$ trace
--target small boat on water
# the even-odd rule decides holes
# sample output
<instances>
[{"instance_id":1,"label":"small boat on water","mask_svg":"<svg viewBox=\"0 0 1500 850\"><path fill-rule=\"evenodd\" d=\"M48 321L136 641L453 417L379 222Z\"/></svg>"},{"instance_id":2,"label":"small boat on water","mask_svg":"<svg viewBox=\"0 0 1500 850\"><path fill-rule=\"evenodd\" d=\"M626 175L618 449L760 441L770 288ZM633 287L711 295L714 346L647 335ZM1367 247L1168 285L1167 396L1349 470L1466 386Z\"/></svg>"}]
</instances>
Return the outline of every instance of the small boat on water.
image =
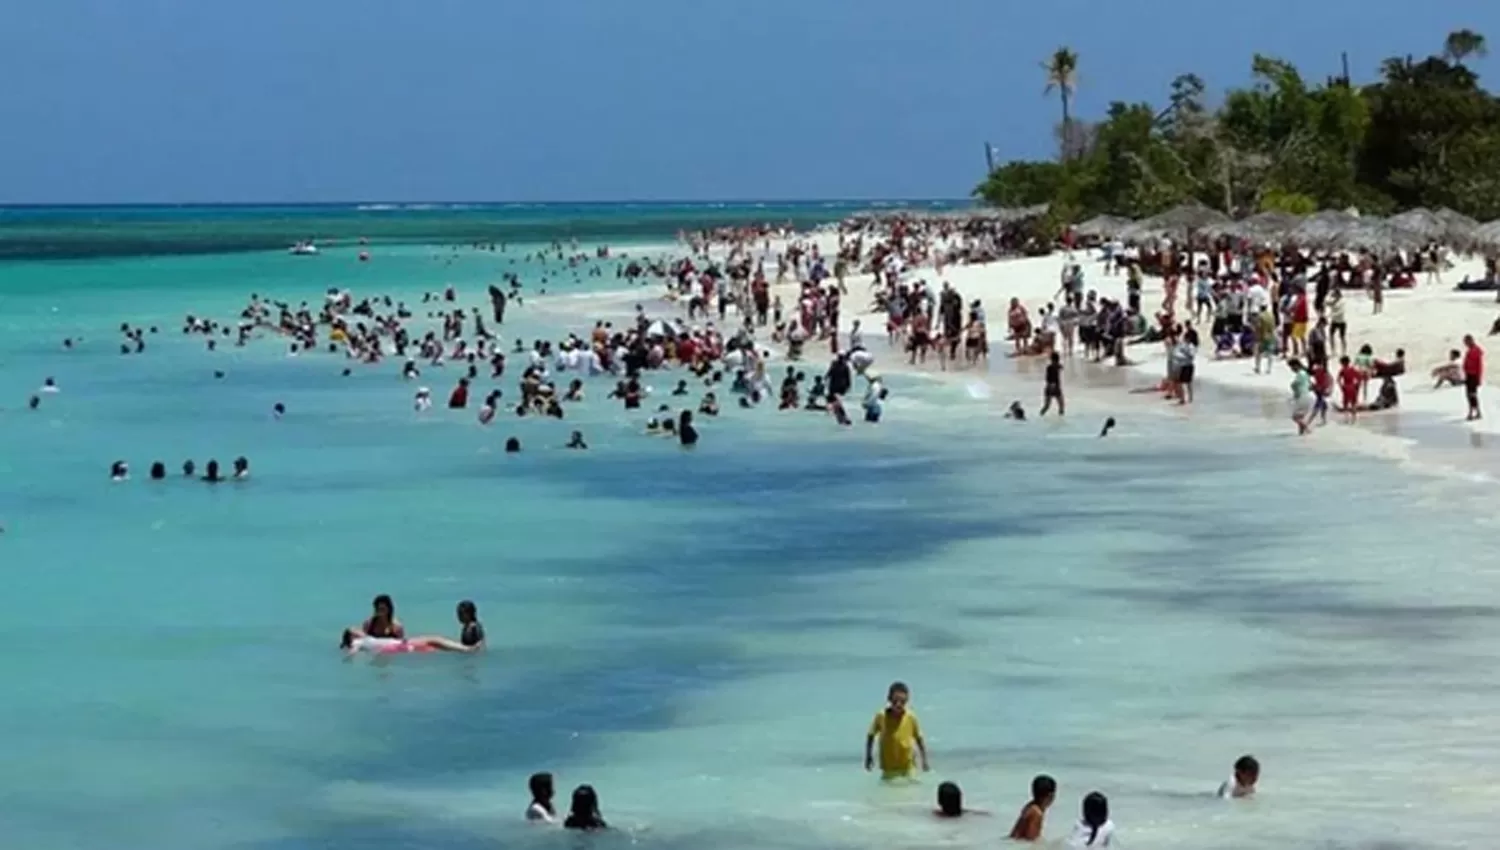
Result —
<instances>
[{"instance_id":1,"label":"small boat on water","mask_svg":"<svg viewBox=\"0 0 1500 850\"><path fill-rule=\"evenodd\" d=\"M317 255L319 251L318 247L312 242L300 242L289 248L289 253L293 255Z\"/></svg>"}]
</instances>

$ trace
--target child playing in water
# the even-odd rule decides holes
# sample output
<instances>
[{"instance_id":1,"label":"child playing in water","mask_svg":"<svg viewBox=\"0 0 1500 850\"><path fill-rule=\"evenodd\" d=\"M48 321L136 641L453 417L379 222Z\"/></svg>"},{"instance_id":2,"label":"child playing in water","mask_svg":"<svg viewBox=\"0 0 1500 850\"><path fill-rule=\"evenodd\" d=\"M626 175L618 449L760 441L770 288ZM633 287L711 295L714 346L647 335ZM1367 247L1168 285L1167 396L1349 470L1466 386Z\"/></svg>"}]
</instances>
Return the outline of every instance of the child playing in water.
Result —
<instances>
[{"instance_id":1,"label":"child playing in water","mask_svg":"<svg viewBox=\"0 0 1500 850\"><path fill-rule=\"evenodd\" d=\"M910 695L908 686L899 681L889 685L887 706L874 717L867 736L865 751L865 770L872 770L874 765L873 748L878 737L880 744L880 764L883 780L910 778L916 769L916 755L920 755L920 766L923 771L930 770L925 744L916 715L908 707Z\"/></svg>"},{"instance_id":2,"label":"child playing in water","mask_svg":"<svg viewBox=\"0 0 1500 850\"><path fill-rule=\"evenodd\" d=\"M967 815L989 815L989 812L964 806L962 790L955 782L945 781L940 784L937 790L937 808L933 811L934 816L941 818L955 818Z\"/></svg>"},{"instance_id":3,"label":"child playing in water","mask_svg":"<svg viewBox=\"0 0 1500 850\"><path fill-rule=\"evenodd\" d=\"M1042 834L1046 811L1055 800L1056 790L1056 781L1048 775L1037 775L1031 783L1031 800L1023 807L1008 838L1019 841L1039 841Z\"/></svg>"},{"instance_id":4,"label":"child playing in water","mask_svg":"<svg viewBox=\"0 0 1500 850\"><path fill-rule=\"evenodd\" d=\"M1259 776L1260 766L1257 759L1250 755L1244 755L1234 762L1232 779L1223 783L1218 792L1218 797L1226 799L1240 799L1254 796Z\"/></svg>"}]
</instances>

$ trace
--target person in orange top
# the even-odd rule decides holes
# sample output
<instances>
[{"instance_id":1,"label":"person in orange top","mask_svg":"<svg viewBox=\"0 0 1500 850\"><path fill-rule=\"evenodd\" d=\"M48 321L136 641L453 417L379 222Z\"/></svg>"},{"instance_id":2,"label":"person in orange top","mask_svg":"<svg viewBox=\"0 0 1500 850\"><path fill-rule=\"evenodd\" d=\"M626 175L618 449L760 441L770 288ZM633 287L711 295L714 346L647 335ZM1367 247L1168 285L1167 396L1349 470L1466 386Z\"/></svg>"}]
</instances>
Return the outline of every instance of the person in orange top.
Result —
<instances>
[{"instance_id":1,"label":"person in orange top","mask_svg":"<svg viewBox=\"0 0 1500 850\"><path fill-rule=\"evenodd\" d=\"M1464 335L1463 342L1465 350L1462 361L1462 368L1468 408L1467 421L1474 421L1482 418L1479 400L1479 390L1483 375L1484 351L1477 343L1472 335Z\"/></svg>"}]
</instances>

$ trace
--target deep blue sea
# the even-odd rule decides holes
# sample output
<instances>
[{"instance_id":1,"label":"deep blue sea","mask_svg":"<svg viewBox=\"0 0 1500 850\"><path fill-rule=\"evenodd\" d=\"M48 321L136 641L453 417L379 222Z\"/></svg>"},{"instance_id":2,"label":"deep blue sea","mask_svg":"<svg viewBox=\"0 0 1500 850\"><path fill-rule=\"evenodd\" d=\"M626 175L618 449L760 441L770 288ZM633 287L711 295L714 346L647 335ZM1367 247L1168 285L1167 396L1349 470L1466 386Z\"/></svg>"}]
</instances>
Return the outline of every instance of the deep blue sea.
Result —
<instances>
[{"instance_id":1,"label":"deep blue sea","mask_svg":"<svg viewBox=\"0 0 1500 850\"><path fill-rule=\"evenodd\" d=\"M611 260L603 277L526 258L553 238L641 254L666 252L678 228L755 220L815 225L866 204L390 208L13 209L1 213L0 390L0 568L3 572L0 838L18 850L368 850L376 848L995 848L1037 773L1053 774L1061 788L1045 834L1065 838L1087 791L1108 793L1121 845L1132 848L1483 847L1492 840L1500 740L1493 652L1500 638L1500 574L1490 553L1497 529L1479 484L1416 475L1385 462L1307 451L1280 437L1142 413L1101 442L1095 417L1020 424L999 419L999 406L959 384L892 373L887 421L842 431L817 414L733 410L706 423L696 452L645 435L596 380L565 422L502 416L486 429L471 410L414 412L396 361L368 368L319 352L293 357L274 339L212 351L180 330L185 313L233 319L249 294L316 304L331 285L408 300L453 284L467 306L507 272L557 296L618 288ZM474 599L491 638L487 654L342 661L335 643L378 593L391 593L410 632L454 634L453 603ZM886 787L860 768L864 730L893 679L909 682L935 768L916 785ZM563 802L575 784L593 783L614 832L585 839L523 824L528 774L552 770ZM578 304L532 298L507 316L507 338L555 337L590 324ZM148 464L250 457L253 478L233 484L145 480ZM1259 799L1231 805L1211 798L1235 758L1249 751L1265 765ZM936 783L950 778L992 816L940 822L929 815ZM119 325L156 326L143 354L120 354ZM339 242L318 257L289 256L286 244L308 236ZM421 378L441 401L458 375L429 368ZM62 389L29 411L25 402L48 376ZM589 452L559 449L573 428L588 435ZM109 481L113 460L131 462L131 481Z\"/></svg>"}]
</instances>

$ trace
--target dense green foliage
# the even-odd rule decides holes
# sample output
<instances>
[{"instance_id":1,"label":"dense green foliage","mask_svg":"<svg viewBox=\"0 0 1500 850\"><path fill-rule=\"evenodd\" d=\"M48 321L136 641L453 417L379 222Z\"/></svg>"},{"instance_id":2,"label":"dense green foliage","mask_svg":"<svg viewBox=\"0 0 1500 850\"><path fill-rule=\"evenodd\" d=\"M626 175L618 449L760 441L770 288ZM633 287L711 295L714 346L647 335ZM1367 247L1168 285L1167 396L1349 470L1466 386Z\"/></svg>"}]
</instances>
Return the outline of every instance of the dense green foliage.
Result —
<instances>
[{"instance_id":1,"label":"dense green foliage","mask_svg":"<svg viewBox=\"0 0 1500 850\"><path fill-rule=\"evenodd\" d=\"M1079 57L1063 47L1045 65L1047 91L1065 94L1058 161L1013 161L996 168L973 194L992 205L1014 207L1051 202L1055 221L1076 221L1102 213L1140 218L1192 200L1239 216L1269 209L1295 213L1353 206L1374 214L1419 206L1454 209L1483 221L1500 218L1500 100L1483 88L1464 60L1484 53L1484 37L1466 30L1451 34L1440 53L1417 61L1409 57L1386 60L1378 81L1360 88L1341 78L1310 84L1291 63L1263 55L1253 57L1251 86L1230 90L1216 110L1206 103L1204 81L1190 73L1173 80L1165 105L1114 102L1099 122L1082 121L1069 110Z\"/></svg>"}]
</instances>

